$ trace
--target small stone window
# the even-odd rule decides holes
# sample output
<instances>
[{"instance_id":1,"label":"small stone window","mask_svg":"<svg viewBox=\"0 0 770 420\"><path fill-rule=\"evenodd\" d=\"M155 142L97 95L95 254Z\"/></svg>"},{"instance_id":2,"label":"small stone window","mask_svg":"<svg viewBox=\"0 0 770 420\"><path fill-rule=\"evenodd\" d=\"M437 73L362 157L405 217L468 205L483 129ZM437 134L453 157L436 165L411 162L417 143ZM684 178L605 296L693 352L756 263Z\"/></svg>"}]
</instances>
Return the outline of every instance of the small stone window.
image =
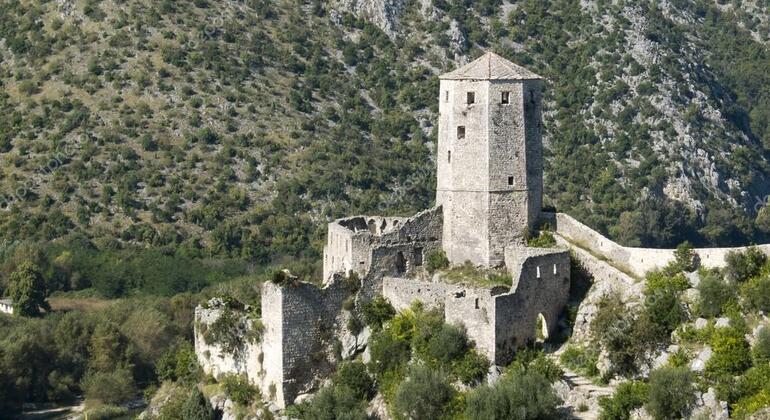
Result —
<instances>
[{"instance_id":1,"label":"small stone window","mask_svg":"<svg viewBox=\"0 0 770 420\"><path fill-rule=\"evenodd\" d=\"M474 104L475 102L475 92L467 92L467 104Z\"/></svg>"},{"instance_id":2,"label":"small stone window","mask_svg":"<svg viewBox=\"0 0 770 420\"><path fill-rule=\"evenodd\" d=\"M510 92L506 91L503 91L501 94L501 104L509 104L510 102Z\"/></svg>"},{"instance_id":3,"label":"small stone window","mask_svg":"<svg viewBox=\"0 0 770 420\"><path fill-rule=\"evenodd\" d=\"M529 94L530 92L530 101L532 104L536 104L535 103L534 91L530 91Z\"/></svg>"},{"instance_id":4,"label":"small stone window","mask_svg":"<svg viewBox=\"0 0 770 420\"><path fill-rule=\"evenodd\" d=\"M395 267L396 271L400 276L400 274L404 274L406 271L406 260L404 256L403 252L399 251L396 256Z\"/></svg>"},{"instance_id":5,"label":"small stone window","mask_svg":"<svg viewBox=\"0 0 770 420\"><path fill-rule=\"evenodd\" d=\"M555 263L553 266L553 274L556 275L557 273L557 266Z\"/></svg>"},{"instance_id":6,"label":"small stone window","mask_svg":"<svg viewBox=\"0 0 770 420\"><path fill-rule=\"evenodd\" d=\"M451 163L451 151L448 151L448 163Z\"/></svg>"},{"instance_id":7,"label":"small stone window","mask_svg":"<svg viewBox=\"0 0 770 420\"><path fill-rule=\"evenodd\" d=\"M514 177L510 176L508 178L508 185L511 186L514 184Z\"/></svg>"},{"instance_id":8,"label":"small stone window","mask_svg":"<svg viewBox=\"0 0 770 420\"><path fill-rule=\"evenodd\" d=\"M479 309L479 298L475 298L475 309Z\"/></svg>"},{"instance_id":9,"label":"small stone window","mask_svg":"<svg viewBox=\"0 0 770 420\"><path fill-rule=\"evenodd\" d=\"M445 102L449 102L449 91L445 91Z\"/></svg>"},{"instance_id":10,"label":"small stone window","mask_svg":"<svg viewBox=\"0 0 770 420\"><path fill-rule=\"evenodd\" d=\"M537 266L536 269L536 276L539 280L541 277L541 273L540 266Z\"/></svg>"},{"instance_id":11,"label":"small stone window","mask_svg":"<svg viewBox=\"0 0 770 420\"><path fill-rule=\"evenodd\" d=\"M457 129L457 138L458 140L465 139L466 133L466 131L465 126L458 126Z\"/></svg>"}]
</instances>

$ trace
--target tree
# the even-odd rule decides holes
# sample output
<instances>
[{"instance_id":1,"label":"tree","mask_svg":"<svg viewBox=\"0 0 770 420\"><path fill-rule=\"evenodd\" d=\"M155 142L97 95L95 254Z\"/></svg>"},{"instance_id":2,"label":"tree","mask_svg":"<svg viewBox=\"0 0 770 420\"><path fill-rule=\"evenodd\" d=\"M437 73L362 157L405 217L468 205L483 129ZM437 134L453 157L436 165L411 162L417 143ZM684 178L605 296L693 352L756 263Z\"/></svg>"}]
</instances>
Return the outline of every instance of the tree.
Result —
<instances>
[{"instance_id":1,"label":"tree","mask_svg":"<svg viewBox=\"0 0 770 420\"><path fill-rule=\"evenodd\" d=\"M439 370L431 369L423 365L416 365L411 369L408 378L397 388L393 403L393 415L397 420L416 419L435 419L444 418L449 412L449 405L456 392L447 379L446 375Z\"/></svg>"},{"instance_id":2,"label":"tree","mask_svg":"<svg viewBox=\"0 0 770 420\"><path fill-rule=\"evenodd\" d=\"M697 267L698 260L697 255L694 251L691 242L685 241L677 247L674 252L676 268L681 271L690 272L694 271Z\"/></svg>"},{"instance_id":3,"label":"tree","mask_svg":"<svg viewBox=\"0 0 770 420\"><path fill-rule=\"evenodd\" d=\"M213 409L207 399L196 386L189 395L183 404L180 414L180 419L191 420L211 420L215 418Z\"/></svg>"},{"instance_id":4,"label":"tree","mask_svg":"<svg viewBox=\"0 0 770 420\"><path fill-rule=\"evenodd\" d=\"M47 289L45 281L38 266L30 262L24 262L11 274L10 281L9 294L13 301L16 314L29 317L39 315L42 309L50 312L50 307L47 301Z\"/></svg>"},{"instance_id":5,"label":"tree","mask_svg":"<svg viewBox=\"0 0 770 420\"><path fill-rule=\"evenodd\" d=\"M677 368L662 368L654 371L650 374L649 387L649 399L646 405L647 411L656 419L684 418L695 399L693 380L693 375L686 366Z\"/></svg>"},{"instance_id":6,"label":"tree","mask_svg":"<svg viewBox=\"0 0 770 420\"><path fill-rule=\"evenodd\" d=\"M551 383L541 373L530 370L513 369L513 372L504 377L494 386L483 385L468 395L465 414L468 419L506 420L520 420L557 418L557 407L562 403L551 387Z\"/></svg>"},{"instance_id":7,"label":"tree","mask_svg":"<svg viewBox=\"0 0 770 420\"><path fill-rule=\"evenodd\" d=\"M108 372L91 372L84 378L81 384L87 399L94 400L109 404L117 404L129 400L135 396L136 388L131 371L122 367Z\"/></svg>"},{"instance_id":8,"label":"tree","mask_svg":"<svg viewBox=\"0 0 770 420\"><path fill-rule=\"evenodd\" d=\"M735 299L736 296L733 288L726 283L718 272L710 271L703 275L701 280L697 287L700 297L698 308L701 316L706 317L715 317L720 315L725 305L729 302Z\"/></svg>"}]
</instances>

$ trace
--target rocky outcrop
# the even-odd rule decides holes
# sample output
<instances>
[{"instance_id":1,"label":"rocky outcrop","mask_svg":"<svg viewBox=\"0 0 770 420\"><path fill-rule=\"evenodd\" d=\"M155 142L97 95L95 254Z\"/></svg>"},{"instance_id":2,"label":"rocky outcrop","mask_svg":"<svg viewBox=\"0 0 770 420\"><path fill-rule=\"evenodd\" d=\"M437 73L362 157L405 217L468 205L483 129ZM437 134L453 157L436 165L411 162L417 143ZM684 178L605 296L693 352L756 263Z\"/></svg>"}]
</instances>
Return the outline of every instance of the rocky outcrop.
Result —
<instances>
[{"instance_id":1,"label":"rocky outcrop","mask_svg":"<svg viewBox=\"0 0 770 420\"><path fill-rule=\"evenodd\" d=\"M405 8L406 4L405 0L337 0L335 9L340 12L352 12L357 16L366 19L384 31L391 39L397 35L399 27L399 20Z\"/></svg>"}]
</instances>

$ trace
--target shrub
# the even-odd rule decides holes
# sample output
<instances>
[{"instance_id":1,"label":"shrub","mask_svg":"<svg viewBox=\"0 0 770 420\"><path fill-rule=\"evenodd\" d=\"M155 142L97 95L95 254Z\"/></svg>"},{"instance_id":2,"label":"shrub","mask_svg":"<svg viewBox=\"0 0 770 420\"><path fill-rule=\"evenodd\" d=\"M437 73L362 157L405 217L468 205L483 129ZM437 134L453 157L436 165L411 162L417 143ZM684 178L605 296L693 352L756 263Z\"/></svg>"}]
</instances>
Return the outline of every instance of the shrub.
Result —
<instances>
[{"instance_id":1,"label":"shrub","mask_svg":"<svg viewBox=\"0 0 770 420\"><path fill-rule=\"evenodd\" d=\"M373 330L376 331L381 329L384 323L392 319L396 314L395 310L388 300L379 294L378 296L363 305L362 312L365 323Z\"/></svg>"},{"instance_id":2,"label":"shrub","mask_svg":"<svg viewBox=\"0 0 770 420\"><path fill-rule=\"evenodd\" d=\"M542 248L550 248L556 246L556 241L552 233L547 231L541 231L540 234L527 239L527 246L531 247Z\"/></svg>"},{"instance_id":3,"label":"shrub","mask_svg":"<svg viewBox=\"0 0 770 420\"><path fill-rule=\"evenodd\" d=\"M463 358L456 362L453 368L453 372L458 378L462 382L467 385L474 385L480 383L485 378L490 366L490 362L485 356L478 353L475 349L472 349L467 352Z\"/></svg>"},{"instance_id":4,"label":"shrub","mask_svg":"<svg viewBox=\"0 0 770 420\"><path fill-rule=\"evenodd\" d=\"M755 365L766 364L770 361L770 325L764 325L758 332L756 342L752 351L754 361Z\"/></svg>"},{"instance_id":5,"label":"shrub","mask_svg":"<svg viewBox=\"0 0 770 420\"><path fill-rule=\"evenodd\" d=\"M630 381L619 384L615 392L611 397L602 397L599 399L600 413L600 420L628 420L632 411L643 406L648 400L649 388L648 384L638 381Z\"/></svg>"},{"instance_id":6,"label":"shrub","mask_svg":"<svg viewBox=\"0 0 770 420\"><path fill-rule=\"evenodd\" d=\"M741 294L743 299L748 307L757 310L766 311L770 311L770 275L764 275L764 276L752 278L743 284L741 286Z\"/></svg>"},{"instance_id":7,"label":"shrub","mask_svg":"<svg viewBox=\"0 0 770 420\"><path fill-rule=\"evenodd\" d=\"M415 339L414 347L418 354L431 364L448 364L463 357L463 356L469 348L469 343L464 328L459 326L444 324L441 320L436 327L430 323L418 323L418 329Z\"/></svg>"},{"instance_id":8,"label":"shrub","mask_svg":"<svg viewBox=\"0 0 770 420\"><path fill-rule=\"evenodd\" d=\"M435 419L444 418L450 411L450 404L456 392L448 381L446 376L442 371L429 368L423 365L416 365L411 369L407 378L397 389L392 406L392 412L395 419Z\"/></svg>"},{"instance_id":9,"label":"shrub","mask_svg":"<svg viewBox=\"0 0 770 420\"><path fill-rule=\"evenodd\" d=\"M696 288L699 290L700 298L698 308L700 315L707 318L719 316L722 312L725 305L729 302L735 300L735 295L734 288L729 286L723 279L718 272L713 271L703 272L701 281Z\"/></svg>"},{"instance_id":10,"label":"shrub","mask_svg":"<svg viewBox=\"0 0 770 420\"><path fill-rule=\"evenodd\" d=\"M513 369L510 374L505 375L495 386L484 385L468 394L465 414L467 418L474 419L502 420L513 419L519 420L557 418L557 408L561 402L551 387L551 383L543 376L536 372Z\"/></svg>"},{"instance_id":11,"label":"shrub","mask_svg":"<svg viewBox=\"0 0 770 420\"><path fill-rule=\"evenodd\" d=\"M569 368L578 372L582 373L587 376L592 377L599 375L599 371L597 367L598 359L599 355L595 348L583 348L570 344L560 356L560 361Z\"/></svg>"},{"instance_id":12,"label":"shrub","mask_svg":"<svg viewBox=\"0 0 770 420\"><path fill-rule=\"evenodd\" d=\"M406 364L411 359L411 349L408 342L402 339L395 337L387 332L381 332L373 336L369 342L371 359L368 366L371 371L377 375L380 375L390 370L394 370Z\"/></svg>"},{"instance_id":13,"label":"shrub","mask_svg":"<svg viewBox=\"0 0 770 420\"><path fill-rule=\"evenodd\" d=\"M308 420L335 420L339 419L354 420L367 420L368 418L366 411L366 402L362 399L357 398L355 391L343 385L336 385L322 388L310 401L301 404L295 408L300 413L289 417L296 418L300 418Z\"/></svg>"},{"instance_id":14,"label":"shrub","mask_svg":"<svg viewBox=\"0 0 770 420\"><path fill-rule=\"evenodd\" d=\"M159 380L194 382L200 378L202 371L197 361L194 348L191 343L187 342L186 342L169 347L161 356L156 363L156 373Z\"/></svg>"},{"instance_id":15,"label":"shrub","mask_svg":"<svg viewBox=\"0 0 770 420\"><path fill-rule=\"evenodd\" d=\"M437 250L428 254L426 264L426 268L429 273L434 273L435 271L444 269L448 268L450 263L447 257L445 252L442 250Z\"/></svg>"},{"instance_id":16,"label":"shrub","mask_svg":"<svg viewBox=\"0 0 770 420\"><path fill-rule=\"evenodd\" d=\"M221 380L221 384L224 391L233 401L244 406L248 406L253 402L259 399L260 395L259 391L255 386L251 385L246 377L242 375L227 375Z\"/></svg>"},{"instance_id":17,"label":"shrub","mask_svg":"<svg viewBox=\"0 0 770 420\"><path fill-rule=\"evenodd\" d=\"M86 399L99 401L108 404L118 404L129 400L136 396L136 388L133 377L130 370L125 368L118 368L108 372L92 372L85 376L82 382L82 386Z\"/></svg>"},{"instance_id":18,"label":"shrub","mask_svg":"<svg viewBox=\"0 0 770 420\"><path fill-rule=\"evenodd\" d=\"M738 282L744 282L760 274L764 265L767 263L767 256L756 247L749 247L745 252L736 251L730 252L726 257L727 265L725 269L728 279Z\"/></svg>"},{"instance_id":19,"label":"shrub","mask_svg":"<svg viewBox=\"0 0 770 420\"><path fill-rule=\"evenodd\" d=\"M706 373L708 377L717 378L728 375L736 375L742 373L751 366L751 356L749 346L745 339L742 331L737 328L731 327L729 328L720 328L716 330L711 340L711 345L713 354L706 364Z\"/></svg>"},{"instance_id":20,"label":"shrub","mask_svg":"<svg viewBox=\"0 0 770 420\"><path fill-rule=\"evenodd\" d=\"M341 363L333 379L333 384L344 386L351 390L358 399L371 399L374 395L375 389L373 380L366 370L366 366L359 361Z\"/></svg>"},{"instance_id":21,"label":"shrub","mask_svg":"<svg viewBox=\"0 0 770 420\"><path fill-rule=\"evenodd\" d=\"M693 374L686 368L670 368L666 367L654 371L650 374L649 383L649 398L646 406L647 412L656 419L665 419L686 417L689 407L694 403L695 399L693 381Z\"/></svg>"}]
</instances>

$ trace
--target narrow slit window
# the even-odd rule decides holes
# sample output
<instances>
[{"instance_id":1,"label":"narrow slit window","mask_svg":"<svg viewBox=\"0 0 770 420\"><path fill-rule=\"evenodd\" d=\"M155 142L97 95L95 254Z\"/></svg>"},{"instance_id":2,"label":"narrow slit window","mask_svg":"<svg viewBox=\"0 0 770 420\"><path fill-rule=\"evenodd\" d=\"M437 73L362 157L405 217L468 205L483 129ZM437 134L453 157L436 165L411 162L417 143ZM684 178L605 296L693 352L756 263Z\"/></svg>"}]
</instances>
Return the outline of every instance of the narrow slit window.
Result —
<instances>
[{"instance_id":1,"label":"narrow slit window","mask_svg":"<svg viewBox=\"0 0 770 420\"><path fill-rule=\"evenodd\" d=\"M536 276L539 280L541 277L541 273L540 266L537 266L536 269Z\"/></svg>"},{"instance_id":2,"label":"narrow slit window","mask_svg":"<svg viewBox=\"0 0 770 420\"><path fill-rule=\"evenodd\" d=\"M451 163L451 151L448 151L448 163Z\"/></svg>"},{"instance_id":3,"label":"narrow slit window","mask_svg":"<svg viewBox=\"0 0 770 420\"><path fill-rule=\"evenodd\" d=\"M530 100L533 105L535 102L534 91L530 91L529 94L530 92Z\"/></svg>"},{"instance_id":4,"label":"narrow slit window","mask_svg":"<svg viewBox=\"0 0 770 420\"><path fill-rule=\"evenodd\" d=\"M553 266L553 273L554 275L558 274L557 270L557 266L555 263Z\"/></svg>"},{"instance_id":5,"label":"narrow slit window","mask_svg":"<svg viewBox=\"0 0 770 420\"><path fill-rule=\"evenodd\" d=\"M475 300L475 309L479 309L479 300L477 297Z\"/></svg>"},{"instance_id":6,"label":"narrow slit window","mask_svg":"<svg viewBox=\"0 0 770 420\"><path fill-rule=\"evenodd\" d=\"M510 102L510 92L506 91L505 91L501 93L501 104L509 104Z\"/></svg>"},{"instance_id":7,"label":"narrow slit window","mask_svg":"<svg viewBox=\"0 0 770 420\"><path fill-rule=\"evenodd\" d=\"M445 102L449 102L449 91L445 91Z\"/></svg>"},{"instance_id":8,"label":"narrow slit window","mask_svg":"<svg viewBox=\"0 0 770 420\"><path fill-rule=\"evenodd\" d=\"M512 186L514 182L514 178L511 176L509 176L508 179L508 185L511 186Z\"/></svg>"},{"instance_id":9,"label":"narrow slit window","mask_svg":"<svg viewBox=\"0 0 770 420\"><path fill-rule=\"evenodd\" d=\"M458 126L457 129L457 139L460 140L465 138L466 133L465 126Z\"/></svg>"},{"instance_id":10,"label":"narrow slit window","mask_svg":"<svg viewBox=\"0 0 770 420\"><path fill-rule=\"evenodd\" d=\"M475 102L475 92L467 92L467 104L474 104Z\"/></svg>"}]
</instances>

